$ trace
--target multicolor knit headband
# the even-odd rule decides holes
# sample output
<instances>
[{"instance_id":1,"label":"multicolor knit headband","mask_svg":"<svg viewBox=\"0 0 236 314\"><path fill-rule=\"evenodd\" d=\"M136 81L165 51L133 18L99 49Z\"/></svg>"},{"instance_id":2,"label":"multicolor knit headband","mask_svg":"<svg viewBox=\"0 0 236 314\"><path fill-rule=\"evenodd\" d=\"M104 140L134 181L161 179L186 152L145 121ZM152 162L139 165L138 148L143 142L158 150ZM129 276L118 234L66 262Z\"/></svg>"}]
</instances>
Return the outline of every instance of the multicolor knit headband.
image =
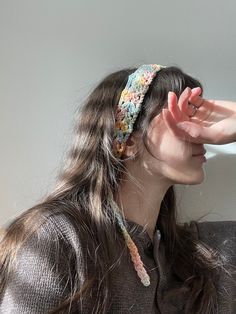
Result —
<instances>
[{"instance_id":1,"label":"multicolor knit headband","mask_svg":"<svg viewBox=\"0 0 236 314\"><path fill-rule=\"evenodd\" d=\"M141 105L145 95L151 83L157 72L163 68L166 68L166 66L155 64L146 64L141 66L133 73L129 75L127 83L124 89L121 94L120 100L116 109L115 117L116 121L114 135L113 147L113 151L117 158L121 156L125 148L126 142L133 130L133 126L136 119L141 109Z\"/></svg>"}]
</instances>

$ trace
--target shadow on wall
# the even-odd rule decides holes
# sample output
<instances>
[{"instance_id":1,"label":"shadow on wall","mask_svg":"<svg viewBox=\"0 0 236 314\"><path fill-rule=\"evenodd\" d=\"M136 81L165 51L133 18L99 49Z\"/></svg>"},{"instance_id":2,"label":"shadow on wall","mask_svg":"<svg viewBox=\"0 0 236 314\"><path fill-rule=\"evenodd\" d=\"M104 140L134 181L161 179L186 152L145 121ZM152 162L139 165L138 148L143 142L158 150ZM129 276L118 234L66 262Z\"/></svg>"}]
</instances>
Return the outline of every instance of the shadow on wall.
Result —
<instances>
[{"instance_id":1,"label":"shadow on wall","mask_svg":"<svg viewBox=\"0 0 236 314\"><path fill-rule=\"evenodd\" d=\"M209 158L206 154L207 161L203 166L205 173L205 179L200 185L177 185L178 196L178 200L177 204L179 217L179 222L188 221L192 219L197 219L202 216L205 215L200 221L207 221L236 220L235 203L236 205L236 155L227 153L219 153L212 155Z\"/></svg>"},{"instance_id":2,"label":"shadow on wall","mask_svg":"<svg viewBox=\"0 0 236 314\"><path fill-rule=\"evenodd\" d=\"M234 214L234 219L236 219L236 214L235 210L236 198L236 154L219 154L209 159L209 160L206 164L206 189L209 193L208 195L209 197L208 202L215 206L218 211L226 210L227 212L231 207Z\"/></svg>"}]
</instances>

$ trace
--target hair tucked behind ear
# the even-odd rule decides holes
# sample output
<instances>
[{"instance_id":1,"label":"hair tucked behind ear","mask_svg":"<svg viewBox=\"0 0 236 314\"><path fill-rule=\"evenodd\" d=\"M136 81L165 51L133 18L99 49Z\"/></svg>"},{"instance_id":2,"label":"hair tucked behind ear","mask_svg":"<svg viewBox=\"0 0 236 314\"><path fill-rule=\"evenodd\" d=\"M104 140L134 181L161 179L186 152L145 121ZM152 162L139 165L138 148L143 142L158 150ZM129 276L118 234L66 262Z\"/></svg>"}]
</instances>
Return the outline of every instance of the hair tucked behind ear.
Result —
<instances>
[{"instance_id":1,"label":"hair tucked behind ear","mask_svg":"<svg viewBox=\"0 0 236 314\"><path fill-rule=\"evenodd\" d=\"M123 177L127 176L132 180L122 161L115 158L112 153L112 144L115 121L114 112L121 93L126 84L129 74L136 70L132 68L114 72L103 79L92 92L81 108L75 124L75 138L71 148L68 153L64 168L60 172L55 189L40 203L24 212L9 225L1 242L0 255L0 265L1 269L0 282L0 295L4 291L9 275L14 268L14 260L17 250L23 245L25 240L33 234L47 218L48 212L52 216L57 213L64 213L75 227L81 229L85 237L91 239L92 247L88 248L91 254L96 254L96 265L90 271L81 288L75 280L73 284L71 296L62 301L61 305L50 313L64 313L70 309L76 311L76 305L82 294L88 294L96 288L97 292L94 301L93 313L107 313L109 308L110 274L115 268L120 254L125 248L123 239L118 230L114 214L114 210L108 200L112 194L114 198ZM174 188L172 185L167 192L162 202L157 224L162 233L168 259L172 266L173 271L183 282L183 286L176 291L170 291L171 295L188 291L189 298L186 304L186 313L215 313L216 299L214 276L221 265L217 256L212 250L199 241L194 240L186 227L177 225L176 220L176 205ZM179 96L184 89L188 86L192 88L201 85L197 80L184 73L177 67L167 67L159 72L146 94L141 110L134 126L134 130L142 133L143 140L147 149L147 128L154 116L159 113L166 103L168 91L172 90ZM94 248L99 247L98 251L94 252Z\"/></svg>"}]
</instances>

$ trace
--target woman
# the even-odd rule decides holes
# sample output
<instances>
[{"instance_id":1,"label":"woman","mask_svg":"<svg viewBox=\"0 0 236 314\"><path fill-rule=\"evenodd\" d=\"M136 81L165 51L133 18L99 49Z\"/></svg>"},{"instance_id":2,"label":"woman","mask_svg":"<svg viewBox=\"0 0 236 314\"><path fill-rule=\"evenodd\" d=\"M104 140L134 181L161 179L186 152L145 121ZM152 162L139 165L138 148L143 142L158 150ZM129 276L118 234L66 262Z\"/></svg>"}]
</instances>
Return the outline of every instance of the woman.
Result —
<instances>
[{"instance_id":1,"label":"woman","mask_svg":"<svg viewBox=\"0 0 236 314\"><path fill-rule=\"evenodd\" d=\"M93 91L81 109L75 128L75 139L64 168L59 175L57 186L43 201L21 214L8 227L0 247L1 274L0 309L3 313L233 313L235 309L235 248L234 241L236 226L235 221L217 222L201 222L193 221L182 225L177 223L174 184L199 184L204 180L203 163L204 143L222 144L236 141L236 103L206 100L202 98L202 86L198 80L190 76L177 67L167 67L153 64L114 72L103 79Z\"/></svg>"}]
</instances>

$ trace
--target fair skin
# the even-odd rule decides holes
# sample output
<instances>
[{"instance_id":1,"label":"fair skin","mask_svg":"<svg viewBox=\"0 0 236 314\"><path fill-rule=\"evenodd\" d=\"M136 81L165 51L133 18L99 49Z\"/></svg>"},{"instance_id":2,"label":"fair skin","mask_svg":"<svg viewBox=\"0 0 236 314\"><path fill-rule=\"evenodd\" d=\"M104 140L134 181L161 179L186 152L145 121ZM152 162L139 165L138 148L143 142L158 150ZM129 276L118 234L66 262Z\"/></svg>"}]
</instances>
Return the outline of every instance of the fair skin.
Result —
<instances>
[{"instance_id":1,"label":"fair skin","mask_svg":"<svg viewBox=\"0 0 236 314\"><path fill-rule=\"evenodd\" d=\"M153 236L160 209L161 203L167 191L172 185L177 184L193 185L201 183L204 179L204 172L202 159L193 155L201 152L204 148L203 143L217 143L217 138L220 143L232 139L232 133L236 141L236 130L234 131L234 127L236 124L236 104L227 102L228 107L226 106L228 110L224 115L224 119L219 117L212 108L212 104L204 107L204 100L199 96L202 90L198 89L186 89L177 100L175 93L171 92L168 100L167 109L163 108L162 112L153 119L148 130L148 146L155 157L151 156L141 142L140 137L138 133L132 133L128 140L124 154L125 158L132 156L141 148L141 153L137 159L124 161L128 171L143 188L140 189L126 178L122 183L119 189L117 203L123 211L126 218L140 225L144 226L151 240L153 240ZM195 122L194 125L198 125L201 130L209 128L214 124L215 129L208 132L202 132L202 137L193 137L184 130L178 128L176 124L180 122ZM217 124L223 123L227 125L227 121L233 125L232 132L225 132L223 138L222 133L222 125L218 126L220 131L217 131ZM192 118L190 117L188 101L202 109ZM231 122L233 114L234 123ZM232 108L235 110L232 115ZM207 138L203 138L206 133ZM210 115L209 122L207 120ZM209 109L211 113L209 116Z\"/></svg>"},{"instance_id":2,"label":"fair skin","mask_svg":"<svg viewBox=\"0 0 236 314\"><path fill-rule=\"evenodd\" d=\"M198 108L194 117L189 117L188 112L188 106L186 102L179 103L175 94L176 93L169 92L169 96L170 98L168 106L169 111L164 109L163 113L168 127L172 128L177 124L178 128L181 124L185 133L186 139L187 139L194 143L200 143L215 144L219 145L231 143L236 141L236 102L221 100L214 100L204 99L200 96L202 92L201 87L193 88L189 93L189 102Z\"/></svg>"}]
</instances>

